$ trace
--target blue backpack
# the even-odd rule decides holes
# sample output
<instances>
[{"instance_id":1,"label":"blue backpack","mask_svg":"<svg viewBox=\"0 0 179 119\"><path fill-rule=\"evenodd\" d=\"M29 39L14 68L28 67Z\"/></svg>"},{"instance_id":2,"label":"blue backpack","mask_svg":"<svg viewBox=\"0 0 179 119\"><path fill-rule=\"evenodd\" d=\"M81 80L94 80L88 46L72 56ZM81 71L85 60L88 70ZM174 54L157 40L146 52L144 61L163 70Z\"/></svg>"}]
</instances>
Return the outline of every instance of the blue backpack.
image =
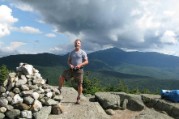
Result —
<instances>
[{"instance_id":1,"label":"blue backpack","mask_svg":"<svg viewBox=\"0 0 179 119\"><path fill-rule=\"evenodd\" d=\"M179 90L161 90L161 98L164 99L174 102L179 102Z\"/></svg>"}]
</instances>

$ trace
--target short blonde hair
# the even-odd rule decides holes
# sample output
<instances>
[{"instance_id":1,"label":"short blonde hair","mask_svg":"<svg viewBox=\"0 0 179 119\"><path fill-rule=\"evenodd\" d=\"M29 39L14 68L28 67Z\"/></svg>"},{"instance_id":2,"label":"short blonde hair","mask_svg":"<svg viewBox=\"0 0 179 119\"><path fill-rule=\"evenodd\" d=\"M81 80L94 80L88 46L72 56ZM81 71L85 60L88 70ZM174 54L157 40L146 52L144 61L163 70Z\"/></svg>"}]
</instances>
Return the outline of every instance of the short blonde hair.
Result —
<instances>
[{"instance_id":1,"label":"short blonde hair","mask_svg":"<svg viewBox=\"0 0 179 119\"><path fill-rule=\"evenodd\" d=\"M81 40L80 39L76 39L74 43L77 43L75 42L80 41L81 43Z\"/></svg>"}]
</instances>

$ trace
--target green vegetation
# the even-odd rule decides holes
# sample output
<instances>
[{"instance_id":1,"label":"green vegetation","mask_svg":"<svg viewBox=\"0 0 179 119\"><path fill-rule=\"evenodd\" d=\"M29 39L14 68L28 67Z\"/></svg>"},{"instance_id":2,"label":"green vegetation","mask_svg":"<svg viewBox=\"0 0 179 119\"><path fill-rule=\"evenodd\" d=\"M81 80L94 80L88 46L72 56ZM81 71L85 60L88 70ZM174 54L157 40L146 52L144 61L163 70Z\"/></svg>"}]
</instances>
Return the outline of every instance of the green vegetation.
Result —
<instances>
[{"instance_id":1,"label":"green vegetation","mask_svg":"<svg viewBox=\"0 0 179 119\"><path fill-rule=\"evenodd\" d=\"M8 70L6 66L7 65L2 65L0 68L0 84L1 86L6 79L7 79L9 71Z\"/></svg>"},{"instance_id":2,"label":"green vegetation","mask_svg":"<svg viewBox=\"0 0 179 119\"><path fill-rule=\"evenodd\" d=\"M66 67L57 66L49 67L51 66L46 67L38 66L33 66L37 69L38 69L44 79L47 80L48 78L48 82L50 85L57 86L58 85L58 81L59 77L62 73L65 68Z\"/></svg>"},{"instance_id":3,"label":"green vegetation","mask_svg":"<svg viewBox=\"0 0 179 119\"><path fill-rule=\"evenodd\" d=\"M84 91L82 91L86 94L95 94L95 93L100 91L104 91L104 89L102 88L105 88L101 86L99 80L95 78L91 79L92 80L88 79L88 75L85 75L84 78L83 85Z\"/></svg>"},{"instance_id":4,"label":"green vegetation","mask_svg":"<svg viewBox=\"0 0 179 119\"><path fill-rule=\"evenodd\" d=\"M155 53L130 52L126 52L116 48L109 49L100 51L88 54L89 60L90 61L89 65L85 67L85 71L90 71L90 76L85 74L84 79L84 88L85 86L84 92L93 94L97 91L120 91L132 93L154 93L158 92L159 93L161 89L171 90L172 89L178 89L179 81L179 72L178 74L179 68L179 57L171 56ZM15 67L19 66L19 62L24 62L33 65L37 69L38 69L44 79L48 79L50 85L57 86L58 84L58 79L67 65L67 59L68 55L60 56L47 53L41 54L34 54L28 55L30 54L13 55L1 58L0 59L0 65L4 64L11 70L15 70ZM65 83L66 86L70 86L72 82L69 81Z\"/></svg>"},{"instance_id":5,"label":"green vegetation","mask_svg":"<svg viewBox=\"0 0 179 119\"><path fill-rule=\"evenodd\" d=\"M146 88L140 89L137 87L129 89L130 88L126 85L124 80L117 80L119 81L115 87L115 85L111 85L105 86L107 85L101 85L100 80L96 78L89 79L89 73L87 73L84 77L83 87L84 89L84 94L92 94L92 95L96 93L97 92L123 92L135 94L149 94L153 93L158 94L160 93L155 91L152 92L148 89Z\"/></svg>"},{"instance_id":6,"label":"green vegetation","mask_svg":"<svg viewBox=\"0 0 179 119\"><path fill-rule=\"evenodd\" d=\"M85 70L84 80L83 84L84 88L84 93L89 94L94 94L95 92L104 91L113 91L117 92L121 91L122 92L138 94L141 93L152 93L159 94L160 90L163 89L168 89L168 90L172 89L176 89L178 88L179 80L167 80L157 79L150 77L135 75L125 74L117 72L105 71L87 71ZM37 69L38 69L44 79L48 79L50 85L58 86L58 79L59 77L62 73L65 68L66 67L56 66L51 67L33 66ZM74 81L74 80L70 81L66 81L64 85L67 86L71 86L75 88L75 90L77 86Z\"/></svg>"},{"instance_id":7,"label":"green vegetation","mask_svg":"<svg viewBox=\"0 0 179 119\"><path fill-rule=\"evenodd\" d=\"M178 69L172 68L173 69L167 68L152 67L148 66L142 66L131 64L124 63L116 66L114 66L114 70L117 72L128 74L130 74L142 76L146 76L153 77L159 79L177 79L177 78L179 75L177 72L178 72Z\"/></svg>"}]
</instances>

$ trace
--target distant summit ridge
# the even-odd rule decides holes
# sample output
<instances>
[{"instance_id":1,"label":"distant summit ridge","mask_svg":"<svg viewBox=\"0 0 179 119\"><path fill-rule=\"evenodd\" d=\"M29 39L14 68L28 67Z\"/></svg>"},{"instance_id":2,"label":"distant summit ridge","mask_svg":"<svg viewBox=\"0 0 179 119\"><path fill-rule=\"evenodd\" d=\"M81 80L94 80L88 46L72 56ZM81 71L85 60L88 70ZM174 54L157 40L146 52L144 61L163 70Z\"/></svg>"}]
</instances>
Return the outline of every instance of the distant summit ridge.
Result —
<instances>
[{"instance_id":1,"label":"distant summit ridge","mask_svg":"<svg viewBox=\"0 0 179 119\"><path fill-rule=\"evenodd\" d=\"M149 89L157 87L160 89L174 89L178 88L179 82L179 72L178 74L179 66L179 57L151 52L140 52L136 51L128 52L115 47L113 48L98 51L88 54L89 62L90 62L88 66L84 67L84 70L91 72L89 77L99 79L103 85L109 85L107 84L113 85L117 84L120 80L124 80L129 85L134 87L139 87L144 86ZM44 77L51 79L50 83L54 85L58 85L57 80L59 76L65 68L68 68L67 62L68 54L62 56L46 53L42 53L40 54L28 54L14 55L0 58L0 65L4 64L11 70L15 70L14 68L21 62L26 62L33 65L35 67L37 67ZM154 84L151 82L159 82ZM149 86L151 83L153 87ZM135 84L136 81L139 84Z\"/></svg>"}]
</instances>

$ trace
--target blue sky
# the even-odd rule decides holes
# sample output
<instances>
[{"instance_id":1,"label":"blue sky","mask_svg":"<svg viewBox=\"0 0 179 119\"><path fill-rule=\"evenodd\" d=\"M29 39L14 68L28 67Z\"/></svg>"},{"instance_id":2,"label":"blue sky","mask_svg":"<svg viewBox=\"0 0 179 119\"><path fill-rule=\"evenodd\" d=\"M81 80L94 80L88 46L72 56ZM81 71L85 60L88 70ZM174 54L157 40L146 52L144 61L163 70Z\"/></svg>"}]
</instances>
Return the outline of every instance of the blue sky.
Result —
<instances>
[{"instance_id":1,"label":"blue sky","mask_svg":"<svg viewBox=\"0 0 179 119\"><path fill-rule=\"evenodd\" d=\"M18 8L17 4L16 4L6 1L1 0L0 3L0 19L3 19L0 24L2 24L1 29L5 29L4 28L8 30L8 32L5 32L1 31L0 36L0 47L1 45L0 51L1 55L0 56L5 56L13 54L28 54L39 53L48 52L52 53L63 54L67 53L67 51L61 52L63 51L56 52L55 49L56 48L60 46L67 45L69 40L68 37L64 34L55 31L54 27L53 26L42 21L40 21L42 16L38 13L34 13L34 12L27 8L27 10L23 10L23 8Z\"/></svg>"},{"instance_id":2,"label":"blue sky","mask_svg":"<svg viewBox=\"0 0 179 119\"><path fill-rule=\"evenodd\" d=\"M128 51L157 52L172 55L179 56L179 27L179 1L175 0L109 0L45 0L22 0L0 0L0 57L15 54L30 54L47 52L57 54L65 54L73 49L73 43L76 38L80 38L82 41L82 48L89 53L95 51L115 47Z\"/></svg>"}]
</instances>

